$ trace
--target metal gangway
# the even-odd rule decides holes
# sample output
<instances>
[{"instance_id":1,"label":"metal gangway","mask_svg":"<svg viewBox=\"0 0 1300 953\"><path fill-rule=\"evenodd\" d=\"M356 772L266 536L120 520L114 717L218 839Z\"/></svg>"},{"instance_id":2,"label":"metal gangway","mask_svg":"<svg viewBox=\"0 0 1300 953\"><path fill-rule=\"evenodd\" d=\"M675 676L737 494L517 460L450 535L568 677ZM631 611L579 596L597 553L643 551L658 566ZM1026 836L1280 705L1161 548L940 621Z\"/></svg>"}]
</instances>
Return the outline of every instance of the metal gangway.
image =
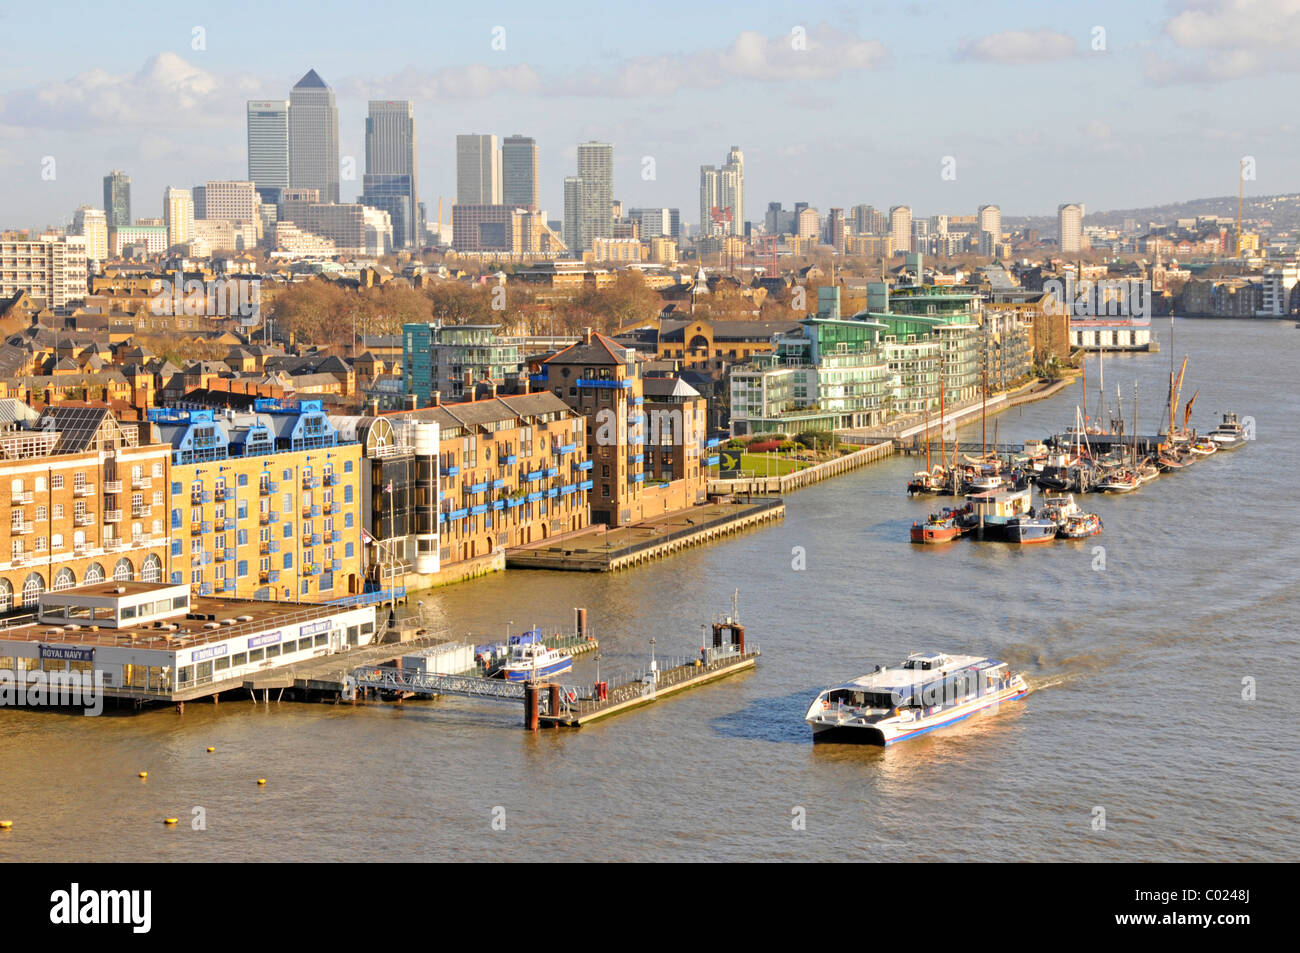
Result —
<instances>
[{"instance_id":1,"label":"metal gangway","mask_svg":"<svg viewBox=\"0 0 1300 953\"><path fill-rule=\"evenodd\" d=\"M343 698L354 699L357 688L397 692L410 692L422 695L453 695L525 702L529 683L472 675L454 675L425 673L391 666L368 666L356 668L346 680ZM566 710L578 696L572 688L564 685L559 694L561 708ZM539 703L543 714L550 714L546 694L539 692Z\"/></svg>"}]
</instances>

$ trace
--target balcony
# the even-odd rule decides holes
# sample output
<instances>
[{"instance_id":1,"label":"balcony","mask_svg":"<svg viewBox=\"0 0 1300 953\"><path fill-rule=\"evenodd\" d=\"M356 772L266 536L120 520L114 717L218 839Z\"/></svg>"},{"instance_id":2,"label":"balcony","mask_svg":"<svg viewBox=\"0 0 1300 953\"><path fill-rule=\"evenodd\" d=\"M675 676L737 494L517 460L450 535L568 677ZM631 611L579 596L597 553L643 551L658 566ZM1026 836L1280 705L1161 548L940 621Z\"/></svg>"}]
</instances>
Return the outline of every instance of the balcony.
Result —
<instances>
[{"instance_id":1,"label":"balcony","mask_svg":"<svg viewBox=\"0 0 1300 953\"><path fill-rule=\"evenodd\" d=\"M269 554L271 552L270 545L269 541L263 541L260 543L259 550L260 554L265 555Z\"/></svg>"},{"instance_id":2,"label":"balcony","mask_svg":"<svg viewBox=\"0 0 1300 953\"><path fill-rule=\"evenodd\" d=\"M305 534L301 537L302 545L307 546L311 545L312 538L312 534Z\"/></svg>"},{"instance_id":3,"label":"balcony","mask_svg":"<svg viewBox=\"0 0 1300 953\"><path fill-rule=\"evenodd\" d=\"M268 525L270 521L270 517L269 513L264 512L259 514L259 525Z\"/></svg>"},{"instance_id":4,"label":"balcony","mask_svg":"<svg viewBox=\"0 0 1300 953\"><path fill-rule=\"evenodd\" d=\"M215 551L214 556L215 561L219 563L226 561L225 551L220 549Z\"/></svg>"},{"instance_id":5,"label":"balcony","mask_svg":"<svg viewBox=\"0 0 1300 953\"><path fill-rule=\"evenodd\" d=\"M301 484L303 489L311 489L321 487L321 482L319 478L314 478L310 476L303 476Z\"/></svg>"},{"instance_id":6,"label":"balcony","mask_svg":"<svg viewBox=\"0 0 1300 953\"><path fill-rule=\"evenodd\" d=\"M130 541L125 537L115 537L105 541L105 549L116 551L126 549L130 545Z\"/></svg>"},{"instance_id":7,"label":"balcony","mask_svg":"<svg viewBox=\"0 0 1300 953\"><path fill-rule=\"evenodd\" d=\"M34 524L29 521L13 521L11 524L11 533L14 535L24 535L31 534L34 530Z\"/></svg>"},{"instance_id":8,"label":"balcony","mask_svg":"<svg viewBox=\"0 0 1300 953\"><path fill-rule=\"evenodd\" d=\"M199 534L201 531L201 522L192 522L190 525L191 534Z\"/></svg>"},{"instance_id":9,"label":"balcony","mask_svg":"<svg viewBox=\"0 0 1300 953\"><path fill-rule=\"evenodd\" d=\"M88 547L84 544L77 544L73 546L73 551L75 557L85 556L88 551Z\"/></svg>"},{"instance_id":10,"label":"balcony","mask_svg":"<svg viewBox=\"0 0 1300 953\"><path fill-rule=\"evenodd\" d=\"M130 545L134 547L143 547L151 545L152 541L152 536L149 534L136 534L131 537Z\"/></svg>"},{"instance_id":11,"label":"balcony","mask_svg":"<svg viewBox=\"0 0 1300 953\"><path fill-rule=\"evenodd\" d=\"M272 490L270 485L266 483L261 483L259 486L259 495L264 496L268 496L271 494Z\"/></svg>"},{"instance_id":12,"label":"balcony","mask_svg":"<svg viewBox=\"0 0 1300 953\"><path fill-rule=\"evenodd\" d=\"M26 565L28 558L27 553L14 553L11 557L11 563L16 566L21 566Z\"/></svg>"},{"instance_id":13,"label":"balcony","mask_svg":"<svg viewBox=\"0 0 1300 953\"><path fill-rule=\"evenodd\" d=\"M24 505L33 503L34 499L33 491L20 491L12 493L11 500L14 505Z\"/></svg>"},{"instance_id":14,"label":"balcony","mask_svg":"<svg viewBox=\"0 0 1300 953\"><path fill-rule=\"evenodd\" d=\"M131 483L132 489L137 490L152 489L152 478L148 476L140 476L133 476Z\"/></svg>"},{"instance_id":15,"label":"balcony","mask_svg":"<svg viewBox=\"0 0 1300 953\"><path fill-rule=\"evenodd\" d=\"M267 570L260 570L259 573L259 582L264 584L270 581L270 577L271 573Z\"/></svg>"},{"instance_id":16,"label":"balcony","mask_svg":"<svg viewBox=\"0 0 1300 953\"><path fill-rule=\"evenodd\" d=\"M192 505L200 505L203 501L203 493L200 491L192 491L190 499Z\"/></svg>"},{"instance_id":17,"label":"balcony","mask_svg":"<svg viewBox=\"0 0 1300 953\"><path fill-rule=\"evenodd\" d=\"M123 511L119 509L109 510L104 511L104 523L121 523L123 516Z\"/></svg>"},{"instance_id":18,"label":"balcony","mask_svg":"<svg viewBox=\"0 0 1300 953\"><path fill-rule=\"evenodd\" d=\"M95 525L95 515L92 513L82 513L74 516L74 524L78 526L87 527Z\"/></svg>"},{"instance_id":19,"label":"balcony","mask_svg":"<svg viewBox=\"0 0 1300 953\"><path fill-rule=\"evenodd\" d=\"M229 486L216 491L216 499L220 501L234 502L236 498L236 489Z\"/></svg>"},{"instance_id":20,"label":"balcony","mask_svg":"<svg viewBox=\"0 0 1300 953\"><path fill-rule=\"evenodd\" d=\"M92 496L96 493L94 484L85 483L78 485L74 485L73 490L74 497L84 498Z\"/></svg>"},{"instance_id":21,"label":"balcony","mask_svg":"<svg viewBox=\"0 0 1300 953\"><path fill-rule=\"evenodd\" d=\"M328 507L328 513L331 515L337 515L341 513L341 505L337 503L331 503Z\"/></svg>"},{"instance_id":22,"label":"balcony","mask_svg":"<svg viewBox=\"0 0 1300 953\"><path fill-rule=\"evenodd\" d=\"M120 480L110 480L104 482L104 492L107 494L117 494L123 492L123 482Z\"/></svg>"},{"instance_id":23,"label":"balcony","mask_svg":"<svg viewBox=\"0 0 1300 953\"><path fill-rule=\"evenodd\" d=\"M332 472L328 472L323 475L323 485L327 487L334 486L336 482L336 477Z\"/></svg>"},{"instance_id":24,"label":"balcony","mask_svg":"<svg viewBox=\"0 0 1300 953\"><path fill-rule=\"evenodd\" d=\"M302 506L302 517L310 517L312 514L312 506L309 504Z\"/></svg>"},{"instance_id":25,"label":"balcony","mask_svg":"<svg viewBox=\"0 0 1300 953\"><path fill-rule=\"evenodd\" d=\"M133 518L142 518L151 516L151 505L147 504L133 504L131 509Z\"/></svg>"}]
</instances>

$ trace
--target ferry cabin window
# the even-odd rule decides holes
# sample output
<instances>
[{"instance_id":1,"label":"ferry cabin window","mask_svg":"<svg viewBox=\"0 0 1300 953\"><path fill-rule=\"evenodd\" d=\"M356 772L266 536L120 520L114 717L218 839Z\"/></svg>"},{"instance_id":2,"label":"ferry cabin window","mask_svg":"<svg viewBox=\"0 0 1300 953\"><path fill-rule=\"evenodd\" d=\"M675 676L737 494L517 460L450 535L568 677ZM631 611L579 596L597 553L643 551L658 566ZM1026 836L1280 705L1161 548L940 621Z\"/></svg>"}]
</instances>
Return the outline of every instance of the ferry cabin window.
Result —
<instances>
[{"instance_id":1,"label":"ferry cabin window","mask_svg":"<svg viewBox=\"0 0 1300 953\"><path fill-rule=\"evenodd\" d=\"M315 646L323 646L327 644L328 640L328 635L324 633L315 635Z\"/></svg>"},{"instance_id":2,"label":"ferry cabin window","mask_svg":"<svg viewBox=\"0 0 1300 953\"><path fill-rule=\"evenodd\" d=\"M271 645L266 648L266 658L271 658L278 657L281 653L281 645Z\"/></svg>"},{"instance_id":3,"label":"ferry cabin window","mask_svg":"<svg viewBox=\"0 0 1300 953\"><path fill-rule=\"evenodd\" d=\"M231 662L230 658L226 657L215 659L214 667L216 671L221 671L229 669Z\"/></svg>"},{"instance_id":4,"label":"ferry cabin window","mask_svg":"<svg viewBox=\"0 0 1300 953\"><path fill-rule=\"evenodd\" d=\"M239 667L247 664L247 657L246 653L237 653L232 657L231 661L232 667Z\"/></svg>"},{"instance_id":5,"label":"ferry cabin window","mask_svg":"<svg viewBox=\"0 0 1300 953\"><path fill-rule=\"evenodd\" d=\"M248 659L249 663L262 661L264 656L264 649L256 649L248 652Z\"/></svg>"}]
</instances>

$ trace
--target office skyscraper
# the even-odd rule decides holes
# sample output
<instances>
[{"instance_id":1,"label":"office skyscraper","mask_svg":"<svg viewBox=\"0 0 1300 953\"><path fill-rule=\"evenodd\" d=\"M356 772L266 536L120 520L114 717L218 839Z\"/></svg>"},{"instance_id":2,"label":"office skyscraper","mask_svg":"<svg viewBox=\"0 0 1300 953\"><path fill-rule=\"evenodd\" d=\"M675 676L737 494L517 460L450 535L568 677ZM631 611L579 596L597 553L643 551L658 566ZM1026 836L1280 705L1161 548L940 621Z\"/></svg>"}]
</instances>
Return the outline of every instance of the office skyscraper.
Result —
<instances>
[{"instance_id":1,"label":"office skyscraper","mask_svg":"<svg viewBox=\"0 0 1300 953\"><path fill-rule=\"evenodd\" d=\"M123 228L131 225L130 177L124 172L115 170L103 178L104 208L109 228Z\"/></svg>"},{"instance_id":2,"label":"office skyscraper","mask_svg":"<svg viewBox=\"0 0 1300 953\"><path fill-rule=\"evenodd\" d=\"M322 203L339 203L339 150L338 115L333 92L313 69L306 74L291 91L288 122L289 132L289 185L293 188L312 188L319 189Z\"/></svg>"},{"instance_id":3,"label":"office skyscraper","mask_svg":"<svg viewBox=\"0 0 1300 953\"><path fill-rule=\"evenodd\" d=\"M497 137L493 135L457 135L457 203L472 205L503 205L503 197L500 156Z\"/></svg>"},{"instance_id":4,"label":"office skyscraper","mask_svg":"<svg viewBox=\"0 0 1300 953\"><path fill-rule=\"evenodd\" d=\"M504 139L502 144L503 204L535 209L539 206L538 169L538 152L536 140L530 137L515 135Z\"/></svg>"},{"instance_id":5,"label":"office skyscraper","mask_svg":"<svg viewBox=\"0 0 1300 953\"><path fill-rule=\"evenodd\" d=\"M74 214L72 225L68 232L72 235L84 237L85 241L87 260L103 263L108 257L108 226L104 211L87 206L80 206Z\"/></svg>"},{"instance_id":6,"label":"office skyscraper","mask_svg":"<svg viewBox=\"0 0 1300 953\"><path fill-rule=\"evenodd\" d=\"M579 186L577 217L578 226L577 237L579 243L577 249L570 245L570 251L577 253L591 249L593 239L611 237L613 232L613 149L611 144L592 141L577 145L577 159Z\"/></svg>"},{"instance_id":7,"label":"office skyscraper","mask_svg":"<svg viewBox=\"0 0 1300 953\"><path fill-rule=\"evenodd\" d=\"M253 181L264 202L270 204L278 201L279 191L289 187L289 102L285 100L247 101L247 133L248 179Z\"/></svg>"},{"instance_id":8,"label":"office skyscraper","mask_svg":"<svg viewBox=\"0 0 1300 953\"><path fill-rule=\"evenodd\" d=\"M408 101L370 101L366 124L366 163L361 204L387 211L392 221L394 246L409 247L418 243L417 134L412 104Z\"/></svg>"}]
</instances>

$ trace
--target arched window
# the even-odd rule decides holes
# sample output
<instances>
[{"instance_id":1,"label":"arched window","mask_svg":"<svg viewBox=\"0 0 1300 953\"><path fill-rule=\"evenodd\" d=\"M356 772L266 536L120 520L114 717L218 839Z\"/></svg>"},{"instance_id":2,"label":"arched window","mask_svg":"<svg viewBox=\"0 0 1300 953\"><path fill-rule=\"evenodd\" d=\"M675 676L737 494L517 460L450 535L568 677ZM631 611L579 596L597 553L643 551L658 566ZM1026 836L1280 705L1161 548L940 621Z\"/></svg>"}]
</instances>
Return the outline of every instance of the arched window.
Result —
<instances>
[{"instance_id":1,"label":"arched window","mask_svg":"<svg viewBox=\"0 0 1300 953\"><path fill-rule=\"evenodd\" d=\"M74 575L71 569L65 566L59 569L59 571L55 574L52 585L52 591L58 591L73 588L76 584Z\"/></svg>"},{"instance_id":2,"label":"arched window","mask_svg":"<svg viewBox=\"0 0 1300 953\"><path fill-rule=\"evenodd\" d=\"M161 581L161 562L157 554L151 553L145 558L142 566L141 577L143 581L152 583Z\"/></svg>"},{"instance_id":3,"label":"arched window","mask_svg":"<svg viewBox=\"0 0 1300 953\"><path fill-rule=\"evenodd\" d=\"M83 581L84 586L103 582L105 578L104 568L99 563L92 563L87 569Z\"/></svg>"},{"instance_id":4,"label":"arched window","mask_svg":"<svg viewBox=\"0 0 1300 953\"><path fill-rule=\"evenodd\" d=\"M22 593L22 603L25 608L37 605L40 594L45 591L45 580L41 574L34 572L28 575L24 583Z\"/></svg>"},{"instance_id":5,"label":"arched window","mask_svg":"<svg viewBox=\"0 0 1300 953\"><path fill-rule=\"evenodd\" d=\"M12 608L13 598L13 591L11 583L6 578L0 578L0 612L5 612Z\"/></svg>"},{"instance_id":6,"label":"arched window","mask_svg":"<svg viewBox=\"0 0 1300 953\"><path fill-rule=\"evenodd\" d=\"M128 558L124 557L118 560L114 567L113 574L113 580L119 582L132 581L134 577L134 568L131 562Z\"/></svg>"}]
</instances>

